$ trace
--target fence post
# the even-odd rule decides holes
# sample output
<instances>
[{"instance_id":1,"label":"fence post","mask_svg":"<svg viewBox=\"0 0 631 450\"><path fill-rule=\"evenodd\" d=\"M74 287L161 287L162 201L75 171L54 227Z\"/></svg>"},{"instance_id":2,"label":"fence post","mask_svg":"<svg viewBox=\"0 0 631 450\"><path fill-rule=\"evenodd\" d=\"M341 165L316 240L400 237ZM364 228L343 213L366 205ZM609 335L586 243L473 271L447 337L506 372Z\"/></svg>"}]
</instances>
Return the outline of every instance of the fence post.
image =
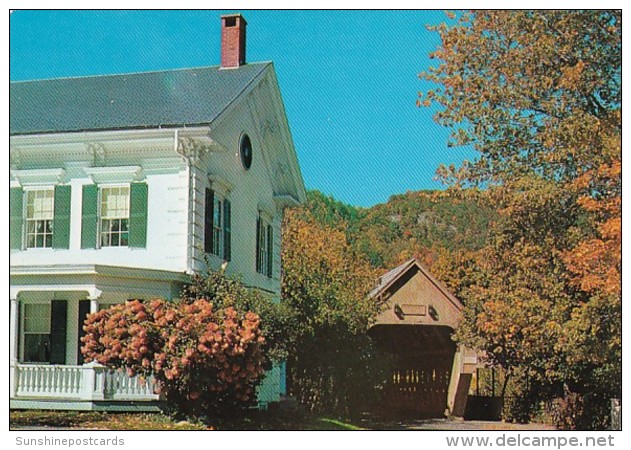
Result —
<instances>
[{"instance_id":1,"label":"fence post","mask_svg":"<svg viewBox=\"0 0 631 450\"><path fill-rule=\"evenodd\" d=\"M621 399L613 398L610 400L611 410L611 430L616 431L622 431L621 414Z\"/></svg>"}]
</instances>

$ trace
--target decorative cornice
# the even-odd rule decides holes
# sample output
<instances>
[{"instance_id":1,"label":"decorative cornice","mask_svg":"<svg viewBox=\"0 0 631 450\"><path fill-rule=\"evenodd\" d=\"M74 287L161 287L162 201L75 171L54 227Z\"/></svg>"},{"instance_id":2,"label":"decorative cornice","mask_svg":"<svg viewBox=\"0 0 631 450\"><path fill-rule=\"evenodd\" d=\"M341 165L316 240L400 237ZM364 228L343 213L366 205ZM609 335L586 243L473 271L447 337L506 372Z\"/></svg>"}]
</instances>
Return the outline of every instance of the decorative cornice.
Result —
<instances>
[{"instance_id":1,"label":"decorative cornice","mask_svg":"<svg viewBox=\"0 0 631 450\"><path fill-rule=\"evenodd\" d=\"M129 183L135 181L139 181L143 180L145 176L140 166L115 166L111 167L87 167L83 168L84 173L90 177L94 183Z\"/></svg>"},{"instance_id":2,"label":"decorative cornice","mask_svg":"<svg viewBox=\"0 0 631 450\"><path fill-rule=\"evenodd\" d=\"M53 169L43 169L21 170L11 170L11 176L23 186L36 185L53 185L63 183L65 180L65 170L61 168L57 168Z\"/></svg>"},{"instance_id":3,"label":"decorative cornice","mask_svg":"<svg viewBox=\"0 0 631 450\"><path fill-rule=\"evenodd\" d=\"M278 208L283 209L289 207L295 207L300 205L300 201L291 195L273 195L273 199L277 207Z\"/></svg>"},{"instance_id":4,"label":"decorative cornice","mask_svg":"<svg viewBox=\"0 0 631 450\"><path fill-rule=\"evenodd\" d=\"M71 275L75 276L84 275L97 275L117 278L138 279L154 280L159 281L189 281L188 276L183 272L178 272L156 269L147 269L134 267L105 265L83 264L59 264L61 265L19 266L10 266L10 276L14 277L25 276L52 276ZM24 285L20 288L27 291L32 286Z\"/></svg>"},{"instance_id":5,"label":"decorative cornice","mask_svg":"<svg viewBox=\"0 0 631 450\"><path fill-rule=\"evenodd\" d=\"M93 166L104 166L106 163L106 152L105 145L100 142L90 142L85 144L87 151L91 154L92 158L92 162Z\"/></svg>"},{"instance_id":6,"label":"decorative cornice","mask_svg":"<svg viewBox=\"0 0 631 450\"><path fill-rule=\"evenodd\" d=\"M194 163L198 161L200 157L203 153L208 153L210 150L209 146L202 144L199 140L188 137L177 137L177 146L176 150L178 154L179 154L186 159Z\"/></svg>"},{"instance_id":7,"label":"decorative cornice","mask_svg":"<svg viewBox=\"0 0 631 450\"><path fill-rule=\"evenodd\" d=\"M214 190L217 186L222 193L227 194L234 188L234 184L231 183L226 179L222 176L217 174L209 173L208 178L211 185Z\"/></svg>"}]
</instances>

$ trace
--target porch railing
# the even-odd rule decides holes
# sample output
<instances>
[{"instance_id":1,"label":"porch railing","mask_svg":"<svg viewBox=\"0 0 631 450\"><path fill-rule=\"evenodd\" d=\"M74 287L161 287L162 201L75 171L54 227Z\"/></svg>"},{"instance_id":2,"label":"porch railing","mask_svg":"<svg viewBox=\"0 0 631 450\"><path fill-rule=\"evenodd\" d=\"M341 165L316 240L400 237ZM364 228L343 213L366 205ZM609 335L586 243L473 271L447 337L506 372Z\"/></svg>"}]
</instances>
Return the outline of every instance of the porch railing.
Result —
<instances>
[{"instance_id":1,"label":"porch railing","mask_svg":"<svg viewBox=\"0 0 631 450\"><path fill-rule=\"evenodd\" d=\"M130 377L123 373L98 365L89 364L72 366L66 365L49 365L17 364L12 366L14 382L14 390L11 394L13 398L37 398L81 400L91 401L99 400L143 401L156 400L160 397L154 393L154 381L150 378L144 382L138 377Z\"/></svg>"}]
</instances>

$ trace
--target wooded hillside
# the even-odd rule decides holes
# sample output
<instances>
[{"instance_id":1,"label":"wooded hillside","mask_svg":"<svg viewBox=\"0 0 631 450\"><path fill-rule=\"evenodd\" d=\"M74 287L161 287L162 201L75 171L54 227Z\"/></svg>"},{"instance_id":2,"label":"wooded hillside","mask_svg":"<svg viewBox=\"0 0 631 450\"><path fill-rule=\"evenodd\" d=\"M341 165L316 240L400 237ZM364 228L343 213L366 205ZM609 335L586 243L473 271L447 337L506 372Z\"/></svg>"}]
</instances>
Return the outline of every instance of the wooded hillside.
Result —
<instances>
[{"instance_id":1,"label":"wooded hillside","mask_svg":"<svg viewBox=\"0 0 631 450\"><path fill-rule=\"evenodd\" d=\"M418 257L426 266L431 266L443 255L447 253L478 250L484 246L490 222L497 217L483 193L473 190L463 191L412 191L392 196L386 203L376 205L370 208L360 208L345 204L318 191L309 191L307 208L319 224L345 232L349 243L357 251L367 257L373 267L377 269L389 269L413 257Z\"/></svg>"}]
</instances>

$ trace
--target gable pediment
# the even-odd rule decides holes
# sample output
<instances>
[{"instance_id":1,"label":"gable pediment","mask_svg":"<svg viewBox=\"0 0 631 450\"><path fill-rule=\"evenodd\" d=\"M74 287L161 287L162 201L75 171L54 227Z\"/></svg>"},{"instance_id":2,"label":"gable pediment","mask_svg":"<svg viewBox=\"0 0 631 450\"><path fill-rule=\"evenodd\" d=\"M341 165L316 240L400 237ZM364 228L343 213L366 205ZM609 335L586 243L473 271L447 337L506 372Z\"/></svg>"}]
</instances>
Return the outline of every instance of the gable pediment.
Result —
<instances>
[{"instance_id":1,"label":"gable pediment","mask_svg":"<svg viewBox=\"0 0 631 450\"><path fill-rule=\"evenodd\" d=\"M410 260L382 277L380 285L373 291L373 295L381 304L381 311L377 318L375 325L395 324L408 325L427 325L456 327L461 316L462 304L437 280L422 266L416 260Z\"/></svg>"}]
</instances>

